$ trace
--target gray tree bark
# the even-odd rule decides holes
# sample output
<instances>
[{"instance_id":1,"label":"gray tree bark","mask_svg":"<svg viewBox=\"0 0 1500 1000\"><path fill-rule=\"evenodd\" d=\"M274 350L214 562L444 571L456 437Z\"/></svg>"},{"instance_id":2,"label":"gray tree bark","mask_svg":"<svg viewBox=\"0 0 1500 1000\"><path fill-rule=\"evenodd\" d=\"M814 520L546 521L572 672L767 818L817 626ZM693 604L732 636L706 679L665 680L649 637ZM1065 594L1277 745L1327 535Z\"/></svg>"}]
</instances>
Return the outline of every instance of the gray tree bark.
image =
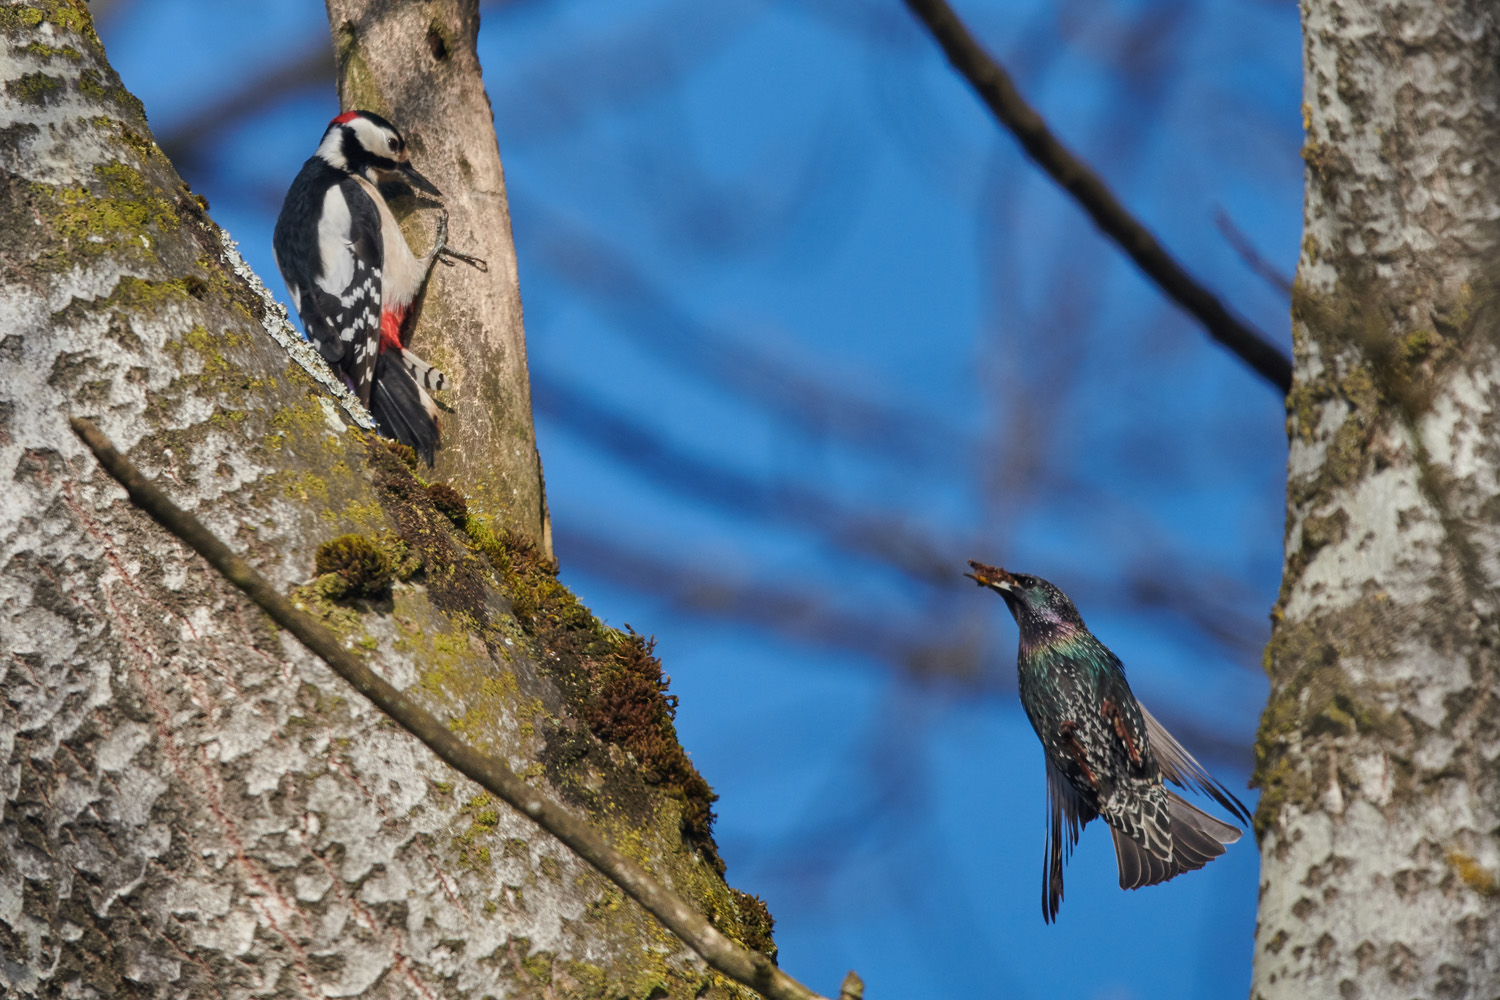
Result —
<instances>
[{"instance_id":1,"label":"gray tree bark","mask_svg":"<svg viewBox=\"0 0 1500 1000\"><path fill-rule=\"evenodd\" d=\"M367 420L290 328L278 307L155 146L140 106L110 69L83 0L38 0L0 6L0 460L9 482L0 497L0 995L27 997L723 997L736 995L622 894L545 835L438 764L131 505L68 431L67 416L90 416L143 471L228 541L467 738L549 788L737 937L770 948L763 912L725 886L707 828L708 788L684 760L644 644L603 627L550 576L548 559L530 544L542 530L541 490L511 505L536 458L515 411L526 394L512 267L488 244L493 277L510 275L495 316L473 320L508 345L492 367L477 347L455 370L513 408L487 424L478 404L457 406L448 428L464 444L445 471L488 517L464 517L451 494L431 490L378 439L358 429ZM315 549L343 534L361 535L375 569L313 578ZM517 460L477 486L463 479L480 446Z\"/></svg>"},{"instance_id":2,"label":"gray tree bark","mask_svg":"<svg viewBox=\"0 0 1500 1000\"><path fill-rule=\"evenodd\" d=\"M533 428L518 272L503 175L491 111L475 48L479 24L478 0L441 0L420 4L391 0L327 0L343 110L372 110L396 124L412 148L414 163L443 191L443 203L450 214L450 245L488 261L487 273L462 265L436 268L414 336L415 350L456 379L456 389L442 394L454 413L444 421L445 438L436 469L437 477L462 479L480 514L497 517L551 555L550 531ZM408 197L394 204L412 246L420 250L431 244L434 212L416 211L417 201Z\"/></svg>"},{"instance_id":3,"label":"gray tree bark","mask_svg":"<svg viewBox=\"0 0 1500 1000\"><path fill-rule=\"evenodd\" d=\"M1310 0L1303 4L1307 178L1304 239L1293 306L1296 372L1288 407L1290 447L1285 574L1267 659L1273 690L1258 739L1259 827L1263 862L1253 990L1255 998L1496 997L1500 992L1500 725L1496 667L1500 572L1500 283L1500 23L1495 5L1468 0Z\"/></svg>"}]
</instances>

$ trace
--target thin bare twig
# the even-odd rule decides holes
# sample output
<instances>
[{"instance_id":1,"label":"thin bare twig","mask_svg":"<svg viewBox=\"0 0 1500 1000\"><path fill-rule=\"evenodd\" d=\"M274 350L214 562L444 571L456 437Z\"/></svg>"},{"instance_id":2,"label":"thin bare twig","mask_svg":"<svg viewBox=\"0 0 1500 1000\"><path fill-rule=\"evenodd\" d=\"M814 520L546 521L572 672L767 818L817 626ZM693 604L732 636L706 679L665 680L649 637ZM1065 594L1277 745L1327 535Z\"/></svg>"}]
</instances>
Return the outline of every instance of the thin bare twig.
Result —
<instances>
[{"instance_id":1,"label":"thin bare twig","mask_svg":"<svg viewBox=\"0 0 1500 1000\"><path fill-rule=\"evenodd\" d=\"M1207 332L1285 395L1291 388L1291 363L1284 353L1260 333L1228 311L1221 301L1173 258L1149 230L1122 205L1099 176L1056 138L1043 118L1026 102L1003 67L981 47L946 0L905 0L908 7L938 41L954 68L965 78L1003 126L1013 134L1027 155L1086 211L1105 234L1124 250L1159 288L1202 324Z\"/></svg>"},{"instance_id":2,"label":"thin bare twig","mask_svg":"<svg viewBox=\"0 0 1500 1000\"><path fill-rule=\"evenodd\" d=\"M1272 287L1289 298L1293 290L1293 281L1284 273L1264 258L1249 239L1234 223L1228 214L1221 208L1215 211L1215 224L1230 246L1250 269Z\"/></svg>"},{"instance_id":3,"label":"thin bare twig","mask_svg":"<svg viewBox=\"0 0 1500 1000\"><path fill-rule=\"evenodd\" d=\"M531 819L626 892L717 971L775 1000L827 1000L782 972L770 959L726 937L686 901L670 891L639 866L615 850L595 829L525 781L500 760L480 753L454 736L445 725L378 675L358 656L345 649L333 632L292 606L273 586L208 530L195 516L181 509L132 465L91 421L76 417L69 421L75 434L90 448L105 471L124 487L133 503L173 535L191 547L215 569L379 709L432 750L442 760Z\"/></svg>"}]
</instances>

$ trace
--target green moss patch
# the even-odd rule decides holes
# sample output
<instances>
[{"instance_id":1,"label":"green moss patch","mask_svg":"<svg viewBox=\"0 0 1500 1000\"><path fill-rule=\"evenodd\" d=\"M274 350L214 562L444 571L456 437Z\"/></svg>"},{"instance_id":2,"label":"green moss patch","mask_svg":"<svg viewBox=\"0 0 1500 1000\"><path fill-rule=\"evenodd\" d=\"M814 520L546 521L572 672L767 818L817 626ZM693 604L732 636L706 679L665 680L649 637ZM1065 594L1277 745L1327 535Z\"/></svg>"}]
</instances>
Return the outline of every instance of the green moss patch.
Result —
<instances>
[{"instance_id":1,"label":"green moss patch","mask_svg":"<svg viewBox=\"0 0 1500 1000\"><path fill-rule=\"evenodd\" d=\"M1380 661L1395 653L1376 638L1393 634L1389 616L1398 613L1386 600L1373 596L1341 612L1278 628L1265 651L1265 663L1274 685L1258 729L1252 783L1262 791L1255 818L1257 833L1262 837L1288 803L1312 810L1336 776L1328 773L1330 754L1308 752L1309 741L1329 742L1354 734L1378 734L1389 743L1398 740L1410 723L1397 713L1384 711L1376 701L1380 692L1353 685L1340 663L1345 659ZM1397 785L1409 779L1407 763L1393 756ZM1299 768L1294 761L1309 761L1307 768Z\"/></svg>"},{"instance_id":2,"label":"green moss patch","mask_svg":"<svg viewBox=\"0 0 1500 1000\"><path fill-rule=\"evenodd\" d=\"M116 162L96 165L99 191L84 187L59 187L31 181L28 185L33 201L65 245L45 254L54 269L61 270L81 259L91 259L111 253L123 252L143 260L152 258L151 236L175 232L181 224L175 207L158 188L130 166Z\"/></svg>"},{"instance_id":3,"label":"green moss patch","mask_svg":"<svg viewBox=\"0 0 1500 1000\"><path fill-rule=\"evenodd\" d=\"M371 442L366 454L377 496L382 506L395 525L399 535L423 565L426 585L434 605L450 615L464 616L482 627L489 622L488 591L480 561L454 536L452 523L435 505L427 489L404 460L404 456L380 439Z\"/></svg>"},{"instance_id":4,"label":"green moss patch","mask_svg":"<svg viewBox=\"0 0 1500 1000\"><path fill-rule=\"evenodd\" d=\"M5 86L6 93L15 100L25 103L44 105L60 100L67 89L64 79L37 71L6 81Z\"/></svg>"},{"instance_id":5,"label":"green moss patch","mask_svg":"<svg viewBox=\"0 0 1500 1000\"><path fill-rule=\"evenodd\" d=\"M333 587L329 589L330 596L377 597L389 594L394 577L394 563L389 553L363 535L348 534L321 544L316 550L315 565L317 574L334 576Z\"/></svg>"},{"instance_id":6,"label":"green moss patch","mask_svg":"<svg viewBox=\"0 0 1500 1000\"><path fill-rule=\"evenodd\" d=\"M712 836L714 792L682 749L675 730L676 698L667 693L668 683L651 641L629 629L623 633L603 625L557 578L557 564L543 558L529 542L509 532L494 533L476 517L469 517L464 528L477 549L485 554L498 572L512 600L514 615L524 631L549 653L540 660L559 687L574 714L598 738L633 755L643 780L680 802L680 834L722 874L725 869ZM563 770L588 755L588 745L575 734L561 730L548 739L550 767Z\"/></svg>"},{"instance_id":7,"label":"green moss patch","mask_svg":"<svg viewBox=\"0 0 1500 1000\"><path fill-rule=\"evenodd\" d=\"M21 31L34 30L44 23L50 23L56 27L81 36L98 46L98 39L94 31L92 17L86 3L81 0L33 0L28 4L0 7L0 32L11 35Z\"/></svg>"}]
</instances>

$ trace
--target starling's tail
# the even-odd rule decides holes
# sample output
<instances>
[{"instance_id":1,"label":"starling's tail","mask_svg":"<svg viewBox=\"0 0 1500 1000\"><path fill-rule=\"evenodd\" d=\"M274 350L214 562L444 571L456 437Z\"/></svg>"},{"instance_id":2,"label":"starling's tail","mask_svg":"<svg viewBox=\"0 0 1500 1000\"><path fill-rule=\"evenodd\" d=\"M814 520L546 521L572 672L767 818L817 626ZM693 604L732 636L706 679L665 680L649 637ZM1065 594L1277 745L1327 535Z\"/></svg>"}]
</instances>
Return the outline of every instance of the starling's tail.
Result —
<instances>
[{"instance_id":1,"label":"starling's tail","mask_svg":"<svg viewBox=\"0 0 1500 1000\"><path fill-rule=\"evenodd\" d=\"M1238 840L1242 834L1239 829L1221 821L1196 808L1174 793L1166 791L1171 835L1170 851L1165 857L1131 838L1115 827L1111 827L1116 853L1121 888L1130 889L1164 882L1184 872L1198 869L1225 852L1225 846Z\"/></svg>"},{"instance_id":2,"label":"starling's tail","mask_svg":"<svg viewBox=\"0 0 1500 1000\"><path fill-rule=\"evenodd\" d=\"M393 351L385 351L378 355L370 401L370 411L381 433L413 448L429 467L433 465L441 434L437 419L436 406L419 384L413 372L403 364L401 356Z\"/></svg>"}]
</instances>

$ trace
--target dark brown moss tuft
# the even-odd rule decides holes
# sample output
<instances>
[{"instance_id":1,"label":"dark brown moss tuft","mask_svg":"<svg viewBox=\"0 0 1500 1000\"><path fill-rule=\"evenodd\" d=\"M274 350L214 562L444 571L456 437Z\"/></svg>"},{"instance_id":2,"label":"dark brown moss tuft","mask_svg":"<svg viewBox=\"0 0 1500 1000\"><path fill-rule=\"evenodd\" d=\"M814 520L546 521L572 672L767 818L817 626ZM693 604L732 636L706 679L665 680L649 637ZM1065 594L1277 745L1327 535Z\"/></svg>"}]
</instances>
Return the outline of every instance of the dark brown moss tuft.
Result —
<instances>
[{"instance_id":1,"label":"dark brown moss tuft","mask_svg":"<svg viewBox=\"0 0 1500 1000\"><path fill-rule=\"evenodd\" d=\"M386 550L362 535L348 534L321 544L316 551L315 566L319 576L332 574L336 579L334 585L325 590L331 597L378 597L389 593L395 569L392 558Z\"/></svg>"},{"instance_id":2,"label":"dark brown moss tuft","mask_svg":"<svg viewBox=\"0 0 1500 1000\"><path fill-rule=\"evenodd\" d=\"M729 891L738 912L740 931L738 937L746 946L765 955L775 963L779 949L772 938L775 921L764 901L757 895L753 895L731 887Z\"/></svg>"},{"instance_id":3,"label":"dark brown moss tuft","mask_svg":"<svg viewBox=\"0 0 1500 1000\"><path fill-rule=\"evenodd\" d=\"M461 527L466 523L468 515L466 499L458 490L445 483L432 483L427 488L428 496L437 510Z\"/></svg>"},{"instance_id":4,"label":"dark brown moss tuft","mask_svg":"<svg viewBox=\"0 0 1500 1000\"><path fill-rule=\"evenodd\" d=\"M674 726L677 698L667 693L669 679L663 675L660 661L654 654L654 642L627 628L626 638L615 651L613 669L607 671L596 696L583 712L585 721L599 738L617 744L631 753L639 763L648 782L658 785L682 802L682 832L686 838L700 848L722 874L723 866L712 840L713 802L718 798L681 748Z\"/></svg>"},{"instance_id":5,"label":"dark brown moss tuft","mask_svg":"<svg viewBox=\"0 0 1500 1000\"><path fill-rule=\"evenodd\" d=\"M417 472L419 459L414 449L409 446L393 440L381 439L385 446L404 464L413 472Z\"/></svg>"}]
</instances>

